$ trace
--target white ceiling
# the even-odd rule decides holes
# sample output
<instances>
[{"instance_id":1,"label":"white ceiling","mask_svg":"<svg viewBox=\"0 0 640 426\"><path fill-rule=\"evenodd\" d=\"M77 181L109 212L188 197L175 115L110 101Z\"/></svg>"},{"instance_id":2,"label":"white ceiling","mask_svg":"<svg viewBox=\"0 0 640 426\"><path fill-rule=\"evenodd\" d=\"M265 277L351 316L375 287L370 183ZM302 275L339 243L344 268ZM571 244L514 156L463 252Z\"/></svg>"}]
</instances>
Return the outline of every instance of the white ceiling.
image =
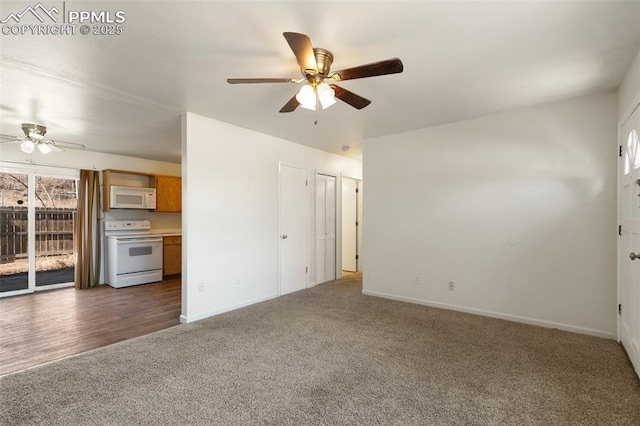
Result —
<instances>
[{"instance_id":1,"label":"white ceiling","mask_svg":"<svg viewBox=\"0 0 640 426\"><path fill-rule=\"evenodd\" d=\"M36 122L47 126L49 138L85 144L89 150L174 162L180 162L180 114L188 111L334 153L361 159L362 140L617 88L640 47L640 1L427 2L423 1L311 2L307 1L161 2L65 2L67 10L124 10L126 18L121 36L76 35L63 36L0 35L0 133L19 135L21 122ZM339 83L345 88L373 101L360 112L341 102L317 115L318 125L313 112L299 108L291 114L277 113L298 89L294 84L228 85L226 78L301 76L295 58L282 35L286 31L308 33L314 45L334 52L333 71L398 56L404 62L404 73ZM0 19L37 3L33 2L1 2ZM46 7L56 6L62 11L62 1L42 1ZM342 145L352 146L350 152L341 152Z\"/></svg>"}]
</instances>

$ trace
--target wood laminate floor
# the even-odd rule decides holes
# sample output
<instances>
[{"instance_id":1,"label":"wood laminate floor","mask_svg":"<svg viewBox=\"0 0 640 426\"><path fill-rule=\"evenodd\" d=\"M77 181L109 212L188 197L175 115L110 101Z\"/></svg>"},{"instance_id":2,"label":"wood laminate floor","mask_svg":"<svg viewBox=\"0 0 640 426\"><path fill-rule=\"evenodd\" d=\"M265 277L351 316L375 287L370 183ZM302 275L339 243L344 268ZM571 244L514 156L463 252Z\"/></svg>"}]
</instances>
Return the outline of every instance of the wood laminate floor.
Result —
<instances>
[{"instance_id":1,"label":"wood laminate floor","mask_svg":"<svg viewBox=\"0 0 640 426\"><path fill-rule=\"evenodd\" d=\"M68 288L0 299L0 375L11 373L135 337L178 325L181 311L181 286L180 277L162 282L117 289L105 285L83 290Z\"/></svg>"}]
</instances>

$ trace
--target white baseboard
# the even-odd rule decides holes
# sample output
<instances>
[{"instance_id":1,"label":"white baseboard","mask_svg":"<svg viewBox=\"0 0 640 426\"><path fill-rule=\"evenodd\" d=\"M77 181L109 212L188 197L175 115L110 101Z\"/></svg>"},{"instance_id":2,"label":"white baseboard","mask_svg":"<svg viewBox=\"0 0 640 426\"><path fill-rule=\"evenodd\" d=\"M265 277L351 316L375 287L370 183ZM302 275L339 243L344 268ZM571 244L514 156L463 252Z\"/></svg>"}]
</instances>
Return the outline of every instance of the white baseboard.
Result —
<instances>
[{"instance_id":1,"label":"white baseboard","mask_svg":"<svg viewBox=\"0 0 640 426\"><path fill-rule=\"evenodd\" d=\"M571 332L605 338L615 340L617 335L614 333L575 326L532 318L483 310L461 306L426 300L388 294L380 292L363 290L362 293L365 295L428 306L438 308L495 318L548 328L552 328Z\"/></svg>"},{"instance_id":2,"label":"white baseboard","mask_svg":"<svg viewBox=\"0 0 640 426\"><path fill-rule=\"evenodd\" d=\"M200 314L190 316L180 315L180 323L188 323L200 320L234 310L251 305L279 297L278 293L270 295L264 297L253 299L234 305Z\"/></svg>"}]
</instances>

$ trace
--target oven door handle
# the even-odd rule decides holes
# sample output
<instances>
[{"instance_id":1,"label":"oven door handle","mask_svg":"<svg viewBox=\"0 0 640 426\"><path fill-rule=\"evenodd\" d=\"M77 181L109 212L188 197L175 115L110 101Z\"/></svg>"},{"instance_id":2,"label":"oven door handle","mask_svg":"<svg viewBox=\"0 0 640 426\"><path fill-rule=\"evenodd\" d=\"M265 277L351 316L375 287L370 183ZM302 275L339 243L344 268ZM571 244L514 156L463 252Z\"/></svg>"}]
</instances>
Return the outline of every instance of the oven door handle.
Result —
<instances>
[{"instance_id":1,"label":"oven door handle","mask_svg":"<svg viewBox=\"0 0 640 426\"><path fill-rule=\"evenodd\" d=\"M158 242L162 242L162 238L160 237L161 238L156 238L136 239L119 239L117 240L117 244L126 244L141 243Z\"/></svg>"}]
</instances>

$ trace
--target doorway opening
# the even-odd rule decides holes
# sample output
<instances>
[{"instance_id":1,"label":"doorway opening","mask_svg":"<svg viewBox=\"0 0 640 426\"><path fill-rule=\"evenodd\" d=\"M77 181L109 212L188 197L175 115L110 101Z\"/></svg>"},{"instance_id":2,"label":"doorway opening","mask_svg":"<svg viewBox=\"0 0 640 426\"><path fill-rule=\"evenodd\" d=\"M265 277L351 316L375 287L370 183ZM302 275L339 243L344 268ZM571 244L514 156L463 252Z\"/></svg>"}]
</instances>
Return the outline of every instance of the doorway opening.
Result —
<instances>
[{"instance_id":1,"label":"doorway opening","mask_svg":"<svg viewBox=\"0 0 640 426\"><path fill-rule=\"evenodd\" d=\"M360 192L361 182L359 179L344 177L342 181L342 269L343 273L353 273L362 271L360 251L362 246L361 233L361 190Z\"/></svg>"}]
</instances>

